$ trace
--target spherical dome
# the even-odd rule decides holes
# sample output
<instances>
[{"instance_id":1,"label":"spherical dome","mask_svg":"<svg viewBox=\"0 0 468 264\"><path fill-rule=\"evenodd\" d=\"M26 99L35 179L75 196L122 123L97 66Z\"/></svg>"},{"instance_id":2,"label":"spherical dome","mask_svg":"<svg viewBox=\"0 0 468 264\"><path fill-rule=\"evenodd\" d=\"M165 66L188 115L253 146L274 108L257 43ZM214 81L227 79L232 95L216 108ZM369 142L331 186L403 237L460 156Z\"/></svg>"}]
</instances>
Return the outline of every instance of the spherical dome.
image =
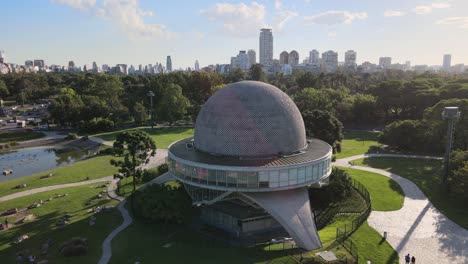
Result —
<instances>
[{"instance_id":1,"label":"spherical dome","mask_svg":"<svg viewBox=\"0 0 468 264\"><path fill-rule=\"evenodd\" d=\"M289 96L276 87L265 83L254 81L243 81L228 85L220 90L210 97L201 110L197 118L195 128L194 146L197 150L223 156L254 157L269 157L281 154L291 154L303 149L307 146L304 123L301 115L297 107Z\"/></svg>"}]
</instances>

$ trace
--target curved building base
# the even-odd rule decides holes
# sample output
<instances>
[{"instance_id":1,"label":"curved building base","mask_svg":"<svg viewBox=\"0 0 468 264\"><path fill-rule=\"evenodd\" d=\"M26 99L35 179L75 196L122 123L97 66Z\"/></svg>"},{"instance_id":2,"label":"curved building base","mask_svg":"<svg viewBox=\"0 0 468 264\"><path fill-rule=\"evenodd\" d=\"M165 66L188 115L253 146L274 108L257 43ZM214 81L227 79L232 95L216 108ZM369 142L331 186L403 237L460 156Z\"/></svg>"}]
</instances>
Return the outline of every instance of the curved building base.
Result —
<instances>
[{"instance_id":1,"label":"curved building base","mask_svg":"<svg viewBox=\"0 0 468 264\"><path fill-rule=\"evenodd\" d=\"M258 192L240 193L244 196L257 204L265 210L281 224L291 236L299 247L309 250L317 249L323 246L318 235L314 219L310 207L308 191L306 187L296 189L272 192Z\"/></svg>"}]
</instances>

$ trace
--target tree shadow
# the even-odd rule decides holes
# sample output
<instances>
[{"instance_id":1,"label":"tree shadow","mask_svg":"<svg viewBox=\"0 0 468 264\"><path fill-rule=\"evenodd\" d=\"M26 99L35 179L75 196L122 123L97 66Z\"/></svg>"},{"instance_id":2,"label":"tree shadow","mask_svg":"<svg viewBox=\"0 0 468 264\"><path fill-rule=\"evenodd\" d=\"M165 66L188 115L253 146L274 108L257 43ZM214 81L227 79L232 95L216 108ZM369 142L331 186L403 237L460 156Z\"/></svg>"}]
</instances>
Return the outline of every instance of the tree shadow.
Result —
<instances>
[{"instance_id":1,"label":"tree shadow","mask_svg":"<svg viewBox=\"0 0 468 264\"><path fill-rule=\"evenodd\" d=\"M436 228L436 236L439 242L441 251L445 252L453 263L459 263L460 259L457 259L457 257L465 257L464 261L468 261L468 230L464 229L440 213L437 217Z\"/></svg>"}]
</instances>

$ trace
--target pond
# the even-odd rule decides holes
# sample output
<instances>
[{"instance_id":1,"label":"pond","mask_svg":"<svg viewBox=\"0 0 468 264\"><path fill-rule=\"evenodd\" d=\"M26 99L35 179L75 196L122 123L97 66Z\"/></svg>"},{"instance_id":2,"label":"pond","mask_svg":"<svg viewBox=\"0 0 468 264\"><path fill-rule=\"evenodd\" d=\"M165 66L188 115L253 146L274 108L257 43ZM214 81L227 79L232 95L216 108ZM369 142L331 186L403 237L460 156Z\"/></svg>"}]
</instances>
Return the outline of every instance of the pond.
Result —
<instances>
[{"instance_id":1,"label":"pond","mask_svg":"<svg viewBox=\"0 0 468 264\"><path fill-rule=\"evenodd\" d=\"M72 148L66 148L59 146L45 146L41 147L36 147L19 149L12 152L0 153L0 174L0 182L31 175L52 169L60 166L64 166L86 157L86 152ZM6 176L2 173L6 170L12 170L12 174Z\"/></svg>"}]
</instances>

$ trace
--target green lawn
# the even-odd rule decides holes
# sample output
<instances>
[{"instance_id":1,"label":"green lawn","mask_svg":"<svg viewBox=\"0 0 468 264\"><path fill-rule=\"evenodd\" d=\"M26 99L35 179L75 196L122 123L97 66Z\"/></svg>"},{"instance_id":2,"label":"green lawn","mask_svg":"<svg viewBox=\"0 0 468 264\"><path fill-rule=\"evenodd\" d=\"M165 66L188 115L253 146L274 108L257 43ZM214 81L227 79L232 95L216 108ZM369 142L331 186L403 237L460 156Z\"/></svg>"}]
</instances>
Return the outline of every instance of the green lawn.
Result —
<instances>
[{"instance_id":1,"label":"green lawn","mask_svg":"<svg viewBox=\"0 0 468 264\"><path fill-rule=\"evenodd\" d=\"M367 166L382 169L397 174L410 180L416 184L424 193L437 209L452 220L468 230L468 210L466 210L466 200L449 195L440 187L443 162L440 160L433 160L402 158L381 158L368 158L353 161L357 165Z\"/></svg>"},{"instance_id":2,"label":"green lawn","mask_svg":"<svg viewBox=\"0 0 468 264\"><path fill-rule=\"evenodd\" d=\"M99 134L93 135L108 141L115 141L117 134L118 134L124 131L129 131L137 129L143 130L150 134L151 137L156 143L157 148L161 148L165 149L173 142L181 139L193 136L194 130L193 128L183 127L170 127L156 128L152 129L149 127L142 127L138 128L135 128L122 130L113 132Z\"/></svg>"},{"instance_id":3,"label":"green lawn","mask_svg":"<svg viewBox=\"0 0 468 264\"><path fill-rule=\"evenodd\" d=\"M383 240L383 237L375 230L368 225L366 221L352 234L351 239L354 242L358 249L359 263L366 264L368 259L373 264L399 264L399 258L397 253L391 246L387 241Z\"/></svg>"},{"instance_id":4,"label":"green lawn","mask_svg":"<svg viewBox=\"0 0 468 264\"><path fill-rule=\"evenodd\" d=\"M86 211L96 206L117 205L114 200L107 199L105 194L102 198L93 200L89 206L84 203L101 192L104 188L97 188L99 184L94 184L51 191L12 200L0 204L0 211L12 208L24 208L41 199L45 200L57 194L69 194L61 198L57 198L45 203L40 207L30 210L25 214L33 214L38 218L34 221L21 224L7 230L0 231L0 257L2 263L15 263L15 254L20 250L25 249L30 250L32 254L38 257L38 260L47 259L51 263L96 263L100 257L102 248L101 245L105 237L115 228L120 224L122 220L117 209L114 208L107 212L102 212L96 215L96 225L91 227L88 223L91 214ZM60 255L58 251L61 243L73 237L84 237L88 239L88 253L86 256L65 258ZM56 242L49 250L49 256L43 258L40 253L40 246L50 238ZM67 213L73 215L66 226L62 229L56 229L56 221ZM27 234L30 238L19 244L10 243L20 236ZM14 216L8 217L10 224L16 220ZM1 217L2 223L5 217Z\"/></svg>"},{"instance_id":5,"label":"green lawn","mask_svg":"<svg viewBox=\"0 0 468 264\"><path fill-rule=\"evenodd\" d=\"M336 154L336 157L339 159L361 154L370 153L375 153L377 149L381 144L377 142L378 132L362 131L344 131L344 139L341 144L342 147L341 152Z\"/></svg>"},{"instance_id":6,"label":"green lawn","mask_svg":"<svg viewBox=\"0 0 468 264\"><path fill-rule=\"evenodd\" d=\"M369 192L371 197L372 206L372 210L379 211L389 211L398 210L402 208L404 199L404 194L400 186L396 182L389 178L375 173L363 171L355 169L349 168L341 168L347 171L351 177L357 180L364 185Z\"/></svg>"},{"instance_id":7,"label":"green lawn","mask_svg":"<svg viewBox=\"0 0 468 264\"><path fill-rule=\"evenodd\" d=\"M40 132L32 131L10 131L8 132L0 132L0 143L14 142L18 142L30 140L40 138L45 136L45 134Z\"/></svg>"},{"instance_id":8,"label":"green lawn","mask_svg":"<svg viewBox=\"0 0 468 264\"><path fill-rule=\"evenodd\" d=\"M88 177L91 179L101 178L106 176L110 176L117 172L117 168L110 164L111 156L105 155L79 161L68 166L58 168L38 174L0 183L0 197L9 194L30 189L46 186L67 183L84 181ZM23 183L27 184L27 188L15 189L15 186ZM40 179L40 176L51 174L55 175L52 178Z\"/></svg>"}]
</instances>

